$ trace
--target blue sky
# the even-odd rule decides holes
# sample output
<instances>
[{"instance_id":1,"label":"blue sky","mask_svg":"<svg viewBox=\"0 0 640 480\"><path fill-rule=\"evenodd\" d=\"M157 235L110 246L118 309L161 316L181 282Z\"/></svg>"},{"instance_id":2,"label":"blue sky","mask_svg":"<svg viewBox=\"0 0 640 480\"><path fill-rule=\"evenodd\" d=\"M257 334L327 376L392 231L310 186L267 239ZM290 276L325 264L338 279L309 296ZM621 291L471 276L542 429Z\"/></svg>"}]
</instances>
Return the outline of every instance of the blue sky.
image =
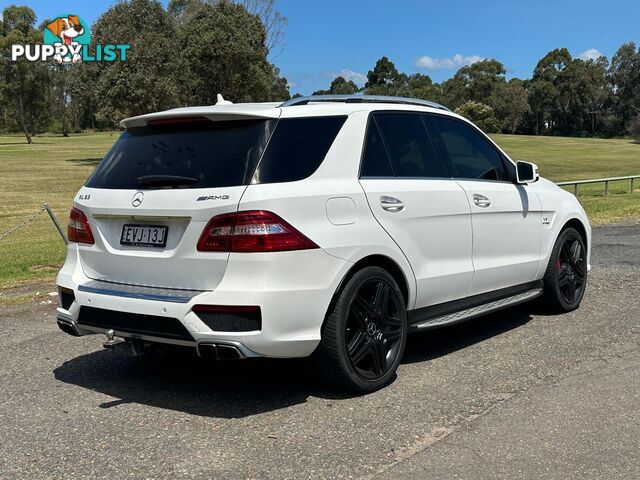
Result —
<instances>
[{"instance_id":1,"label":"blue sky","mask_svg":"<svg viewBox=\"0 0 640 480\"><path fill-rule=\"evenodd\" d=\"M609 59L621 43L628 41L640 42L640 0L619 0L615 2L584 0L527 1L413 0L325 0L316 2L300 0L276 0L277 9L288 19L283 49L273 60L290 82L292 92L307 94L319 88L325 88L336 75L341 74L361 84L367 72L381 56L386 55L394 62L400 71L428 73L435 81L441 81L453 75L459 66L480 58L496 58L506 65L508 76L529 77L539 58L553 48L567 47L574 56L605 54ZM76 0L56 1L48 0L12 1L0 0L1 7L11 4L25 4L34 9L39 19L55 16L62 12L74 12L91 24L114 0Z\"/></svg>"}]
</instances>

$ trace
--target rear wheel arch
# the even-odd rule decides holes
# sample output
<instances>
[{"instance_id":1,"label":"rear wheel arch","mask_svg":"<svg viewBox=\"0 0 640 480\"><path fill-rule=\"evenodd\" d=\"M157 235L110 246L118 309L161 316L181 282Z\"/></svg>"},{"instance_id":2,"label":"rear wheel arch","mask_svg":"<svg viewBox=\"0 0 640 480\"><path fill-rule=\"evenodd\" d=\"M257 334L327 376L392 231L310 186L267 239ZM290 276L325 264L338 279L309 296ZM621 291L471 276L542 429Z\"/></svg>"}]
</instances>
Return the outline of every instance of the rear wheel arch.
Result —
<instances>
[{"instance_id":1,"label":"rear wheel arch","mask_svg":"<svg viewBox=\"0 0 640 480\"><path fill-rule=\"evenodd\" d=\"M399 288L402 294L407 310L409 309L409 284L406 276L399 265L392 259L384 255L375 254L364 257L356 262L343 277L336 289L328 306L325 316L333 310L336 301L342 289L357 272L362 269L369 266L376 266L381 268L388 272L393 277ZM322 327L324 329L324 321Z\"/></svg>"},{"instance_id":2,"label":"rear wheel arch","mask_svg":"<svg viewBox=\"0 0 640 480\"><path fill-rule=\"evenodd\" d=\"M339 292L340 288L349 281L350 278L359 270L368 266L376 266L384 269L394 278L403 296L404 301L408 310L409 292L408 282L404 273L400 267L395 261L388 257L383 255L371 255L361 259L352 266L343 279L336 293Z\"/></svg>"}]
</instances>

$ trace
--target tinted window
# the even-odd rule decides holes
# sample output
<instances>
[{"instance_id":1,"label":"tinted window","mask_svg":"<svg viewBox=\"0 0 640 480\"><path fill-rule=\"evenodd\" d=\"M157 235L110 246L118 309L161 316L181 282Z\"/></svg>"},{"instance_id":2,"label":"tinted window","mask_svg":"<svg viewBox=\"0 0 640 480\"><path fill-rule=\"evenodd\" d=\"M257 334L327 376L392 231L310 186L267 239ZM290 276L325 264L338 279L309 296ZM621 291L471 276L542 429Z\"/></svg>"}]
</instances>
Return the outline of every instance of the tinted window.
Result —
<instances>
[{"instance_id":1,"label":"tinted window","mask_svg":"<svg viewBox=\"0 0 640 480\"><path fill-rule=\"evenodd\" d=\"M445 148L449 158L453 177L460 178L495 180L507 180L500 153L489 141L474 128L458 120L440 115L432 115L431 120L438 128Z\"/></svg>"},{"instance_id":2,"label":"tinted window","mask_svg":"<svg viewBox=\"0 0 640 480\"><path fill-rule=\"evenodd\" d=\"M363 161L361 175L363 177L393 177L394 175L388 155L379 130L374 118L371 118L368 126L364 149Z\"/></svg>"},{"instance_id":3,"label":"tinted window","mask_svg":"<svg viewBox=\"0 0 640 480\"><path fill-rule=\"evenodd\" d=\"M274 120L203 122L146 127L139 127L127 129L109 151L87 182L87 187L117 189L163 188L204 188L234 186L248 183L275 124Z\"/></svg>"},{"instance_id":4,"label":"tinted window","mask_svg":"<svg viewBox=\"0 0 640 480\"><path fill-rule=\"evenodd\" d=\"M393 170L396 177L449 177L445 164L437 157L435 148L420 115L399 113L379 113L374 116L383 138L391 160Z\"/></svg>"},{"instance_id":5,"label":"tinted window","mask_svg":"<svg viewBox=\"0 0 640 480\"><path fill-rule=\"evenodd\" d=\"M308 177L320 166L346 119L346 115L329 117L292 118L280 120L256 171L256 182L261 183L270 183L296 181Z\"/></svg>"}]
</instances>

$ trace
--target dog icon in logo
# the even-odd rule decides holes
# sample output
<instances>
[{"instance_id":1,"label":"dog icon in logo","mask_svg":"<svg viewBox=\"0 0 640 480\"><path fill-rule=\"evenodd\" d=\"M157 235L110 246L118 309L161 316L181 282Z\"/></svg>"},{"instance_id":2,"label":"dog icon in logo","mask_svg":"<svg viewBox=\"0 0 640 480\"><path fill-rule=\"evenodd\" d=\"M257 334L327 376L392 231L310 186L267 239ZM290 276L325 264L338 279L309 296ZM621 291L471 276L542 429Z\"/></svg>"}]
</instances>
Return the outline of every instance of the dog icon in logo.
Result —
<instances>
[{"instance_id":1,"label":"dog icon in logo","mask_svg":"<svg viewBox=\"0 0 640 480\"><path fill-rule=\"evenodd\" d=\"M133 195L132 200L132 205L133 207L137 207L141 205L143 201L144 197L144 193L142 191L138 191Z\"/></svg>"},{"instance_id":2,"label":"dog icon in logo","mask_svg":"<svg viewBox=\"0 0 640 480\"><path fill-rule=\"evenodd\" d=\"M80 21L79 17L74 15L70 15L66 17L60 17L47 24L47 29L62 41L57 43L68 47L72 45L76 46L80 44L75 39L84 34L85 30ZM76 53L71 58L62 56L61 54L55 54L54 59L59 63L68 62L77 63L81 61L81 56Z\"/></svg>"}]
</instances>

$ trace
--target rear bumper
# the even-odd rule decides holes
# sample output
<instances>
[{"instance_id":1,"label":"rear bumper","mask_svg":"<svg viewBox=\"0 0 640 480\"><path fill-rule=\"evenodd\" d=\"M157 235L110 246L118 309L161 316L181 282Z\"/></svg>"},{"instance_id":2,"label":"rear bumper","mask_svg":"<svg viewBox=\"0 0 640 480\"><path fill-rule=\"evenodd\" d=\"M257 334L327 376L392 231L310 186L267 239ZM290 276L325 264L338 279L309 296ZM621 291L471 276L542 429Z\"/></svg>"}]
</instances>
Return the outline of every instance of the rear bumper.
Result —
<instances>
[{"instance_id":1,"label":"rear bumper","mask_svg":"<svg viewBox=\"0 0 640 480\"><path fill-rule=\"evenodd\" d=\"M103 333L112 328L118 337L197 347L207 345L233 346L245 357L263 356L283 358L309 356L320 342L320 330L330 302L342 279L352 264L332 256L320 249L290 252L268 253L231 254L224 278L214 291L181 290L124 285L88 279L78 264L72 249L57 279L58 285L73 290L75 299L67 309L58 307L58 325L68 333L80 335ZM261 330L242 332L218 332L208 327L192 309L195 305L258 306L261 312ZM88 312L100 312L99 321L91 321ZM177 325L168 325L176 321L187 335L177 335ZM109 312L113 312L113 321L111 326Z\"/></svg>"},{"instance_id":2,"label":"rear bumper","mask_svg":"<svg viewBox=\"0 0 640 480\"><path fill-rule=\"evenodd\" d=\"M223 359L239 359L244 358L259 357L264 355L252 351L247 347L238 341L226 340L206 340L198 342L194 341L196 340L185 342L158 336L133 333L126 331L81 325L76 321L62 313L58 313L57 318L58 327L64 332L72 336L80 337L79 336L103 333L107 333L108 330L114 330L114 335L129 340L145 341L195 347L199 355L210 358Z\"/></svg>"}]
</instances>

